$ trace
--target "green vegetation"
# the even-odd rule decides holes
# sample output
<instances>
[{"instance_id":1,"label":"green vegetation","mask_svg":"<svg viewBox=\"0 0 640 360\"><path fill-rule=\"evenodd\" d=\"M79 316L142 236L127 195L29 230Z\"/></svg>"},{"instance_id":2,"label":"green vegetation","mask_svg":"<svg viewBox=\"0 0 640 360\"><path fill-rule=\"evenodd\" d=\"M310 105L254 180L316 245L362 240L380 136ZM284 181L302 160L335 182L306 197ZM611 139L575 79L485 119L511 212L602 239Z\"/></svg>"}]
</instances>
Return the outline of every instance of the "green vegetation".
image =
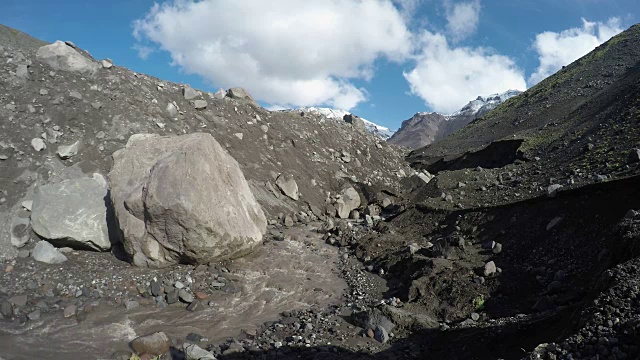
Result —
<instances>
[{"instance_id":1,"label":"green vegetation","mask_svg":"<svg viewBox=\"0 0 640 360\"><path fill-rule=\"evenodd\" d=\"M484 308L484 307L486 300L484 296L485 295L480 295L475 298L474 298L472 303L475 310L478 311Z\"/></svg>"}]
</instances>

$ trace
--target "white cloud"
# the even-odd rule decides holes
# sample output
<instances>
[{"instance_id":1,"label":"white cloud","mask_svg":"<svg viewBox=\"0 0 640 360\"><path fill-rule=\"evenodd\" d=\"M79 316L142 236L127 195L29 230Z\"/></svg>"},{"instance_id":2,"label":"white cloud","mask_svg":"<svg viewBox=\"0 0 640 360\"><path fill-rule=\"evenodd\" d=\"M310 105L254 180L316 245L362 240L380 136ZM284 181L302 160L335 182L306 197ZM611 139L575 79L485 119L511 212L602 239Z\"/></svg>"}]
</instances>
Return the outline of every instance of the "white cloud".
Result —
<instances>
[{"instance_id":1,"label":"white cloud","mask_svg":"<svg viewBox=\"0 0 640 360\"><path fill-rule=\"evenodd\" d=\"M474 0L466 2L462 2L453 4L448 0L445 3L447 26L447 30L452 40L457 41L461 40L473 34L477 29L479 23L481 7L479 0Z\"/></svg>"},{"instance_id":2,"label":"white cloud","mask_svg":"<svg viewBox=\"0 0 640 360\"><path fill-rule=\"evenodd\" d=\"M155 4L146 16L134 23L134 34L139 41L150 41L171 54L174 63L189 72L201 75L216 85L226 87L243 86L257 99L273 104L303 106L323 104L348 110L366 99L366 92L350 83L355 79L369 79L373 74L373 63L382 57L395 61L405 59L411 53L411 36L403 16L391 0L326 0L318 1L280 0L265 1L261 0L234 1L212 0L175 0L161 5Z\"/></svg>"},{"instance_id":3,"label":"white cloud","mask_svg":"<svg viewBox=\"0 0 640 360\"><path fill-rule=\"evenodd\" d=\"M150 54L154 53L154 49L148 46L141 45L139 44L135 44L132 48L132 49L137 51L138 53L138 57L139 57L144 60L147 60Z\"/></svg>"},{"instance_id":4,"label":"white cloud","mask_svg":"<svg viewBox=\"0 0 640 360\"><path fill-rule=\"evenodd\" d=\"M458 110L477 96L503 92L509 89L526 90L526 83L523 71L517 67L513 60L508 57L494 53L488 49L462 47L452 48L448 43L444 35L424 32L421 37L421 53L415 58L416 64L414 69L403 74L409 83L412 93L420 97L435 111L443 113L450 113Z\"/></svg>"},{"instance_id":5,"label":"white cloud","mask_svg":"<svg viewBox=\"0 0 640 360\"><path fill-rule=\"evenodd\" d=\"M540 65L534 73L529 77L529 84L534 85L559 70L564 66L569 64L590 52L596 47L605 42L615 35L623 31L619 18L611 18L606 23L598 22L590 22L582 18L582 27L578 28L573 28L559 32L546 32L538 34L534 42L534 46L539 56Z\"/></svg>"}]
</instances>

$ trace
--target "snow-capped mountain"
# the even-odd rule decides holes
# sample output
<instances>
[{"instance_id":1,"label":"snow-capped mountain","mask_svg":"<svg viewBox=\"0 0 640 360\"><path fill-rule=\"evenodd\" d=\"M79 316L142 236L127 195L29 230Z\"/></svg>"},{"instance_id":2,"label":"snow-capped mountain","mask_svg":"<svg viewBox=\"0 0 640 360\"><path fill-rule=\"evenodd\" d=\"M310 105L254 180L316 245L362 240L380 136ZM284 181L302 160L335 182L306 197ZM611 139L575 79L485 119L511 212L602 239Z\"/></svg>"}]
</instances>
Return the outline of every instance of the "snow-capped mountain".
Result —
<instances>
[{"instance_id":1,"label":"snow-capped mountain","mask_svg":"<svg viewBox=\"0 0 640 360\"><path fill-rule=\"evenodd\" d=\"M475 119L496 108L496 107L512 97L517 96L523 92L516 90L509 90L502 93L485 96L480 96L466 105L458 111L451 114L442 114L434 112L421 112L416 114L411 118L403 122L401 127L388 141L392 143L410 148L415 149L425 146L442 139L466 125Z\"/></svg>"},{"instance_id":2,"label":"snow-capped mountain","mask_svg":"<svg viewBox=\"0 0 640 360\"><path fill-rule=\"evenodd\" d=\"M284 111L298 112L302 112L320 115L325 117L331 119L342 121L344 116L352 113L342 110L334 109L330 108L310 107L305 107L292 110L286 110ZM378 125L368 120L361 118L365 124L366 129L370 132L384 140L389 139L395 132L386 127Z\"/></svg>"}]
</instances>

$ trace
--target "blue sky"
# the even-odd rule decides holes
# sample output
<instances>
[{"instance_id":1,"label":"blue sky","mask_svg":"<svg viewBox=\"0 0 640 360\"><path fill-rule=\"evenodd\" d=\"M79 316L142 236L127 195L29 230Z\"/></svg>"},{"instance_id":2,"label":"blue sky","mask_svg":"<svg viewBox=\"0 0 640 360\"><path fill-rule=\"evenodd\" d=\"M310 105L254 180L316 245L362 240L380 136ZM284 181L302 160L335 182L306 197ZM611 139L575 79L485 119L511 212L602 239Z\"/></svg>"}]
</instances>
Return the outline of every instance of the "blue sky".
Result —
<instances>
[{"instance_id":1,"label":"blue sky","mask_svg":"<svg viewBox=\"0 0 640 360\"><path fill-rule=\"evenodd\" d=\"M639 20L637 0L364 0L239 0L233 1L221 0L166 2L154 7L153 1L137 0L87 1L1 0L0 23L16 28L46 41L71 40L98 58L111 58L116 64L161 78L213 91L234 86L246 87L266 107L326 106L344 108L372 121L396 130L402 121L421 111L452 112L477 96L517 88L524 90ZM141 48L152 51L145 58L141 57Z\"/></svg>"}]
</instances>

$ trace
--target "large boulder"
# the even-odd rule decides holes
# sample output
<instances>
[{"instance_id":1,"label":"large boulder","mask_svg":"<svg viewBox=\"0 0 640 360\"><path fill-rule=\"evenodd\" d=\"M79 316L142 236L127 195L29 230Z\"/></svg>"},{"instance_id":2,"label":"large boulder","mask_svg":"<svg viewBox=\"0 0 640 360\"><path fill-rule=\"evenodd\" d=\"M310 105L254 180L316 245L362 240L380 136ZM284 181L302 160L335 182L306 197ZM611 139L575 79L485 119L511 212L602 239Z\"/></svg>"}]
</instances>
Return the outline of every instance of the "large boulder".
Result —
<instances>
[{"instance_id":1,"label":"large boulder","mask_svg":"<svg viewBox=\"0 0 640 360\"><path fill-rule=\"evenodd\" d=\"M108 192L104 178L97 173L93 178L77 178L65 180L59 183L41 186L34 191L31 220L33 230L41 237L59 246L68 246L73 248L106 251L111 248L108 230L107 211Z\"/></svg>"},{"instance_id":2,"label":"large boulder","mask_svg":"<svg viewBox=\"0 0 640 360\"><path fill-rule=\"evenodd\" d=\"M93 75L99 70L99 64L84 56L74 48L61 41L56 41L55 43L43 46L38 49L36 53L36 57L56 70L66 71L79 73L85 75Z\"/></svg>"},{"instance_id":3,"label":"large boulder","mask_svg":"<svg viewBox=\"0 0 640 360\"><path fill-rule=\"evenodd\" d=\"M259 245L266 230L266 218L250 189L238 163L226 152L210 134L197 133L188 135L172 137L163 137L158 135L140 134L131 136L125 148L113 153L114 166L109 174L110 192L122 241L135 266L162 267L177 263L203 263L240 257L251 252Z\"/></svg>"},{"instance_id":4,"label":"large boulder","mask_svg":"<svg viewBox=\"0 0 640 360\"><path fill-rule=\"evenodd\" d=\"M244 101L248 102L255 105L256 107L260 107L259 106L258 104L246 90L242 88L232 88L227 91L227 92L226 96L233 99Z\"/></svg>"},{"instance_id":5,"label":"large boulder","mask_svg":"<svg viewBox=\"0 0 640 360\"><path fill-rule=\"evenodd\" d=\"M344 115L343 120L347 123L351 124L354 128L360 131L366 131L366 127L364 121L359 117L355 115L351 114L348 114Z\"/></svg>"},{"instance_id":6,"label":"large boulder","mask_svg":"<svg viewBox=\"0 0 640 360\"><path fill-rule=\"evenodd\" d=\"M298 186L293 176L290 175L280 174L276 180L276 184L283 194L290 198L294 200L299 200L299 191Z\"/></svg>"},{"instance_id":7,"label":"large boulder","mask_svg":"<svg viewBox=\"0 0 640 360\"><path fill-rule=\"evenodd\" d=\"M336 207L338 212L338 216L343 219L349 218L351 211L359 208L361 204L361 199L359 193L352 187L348 187L341 192L341 196L336 202Z\"/></svg>"}]
</instances>

